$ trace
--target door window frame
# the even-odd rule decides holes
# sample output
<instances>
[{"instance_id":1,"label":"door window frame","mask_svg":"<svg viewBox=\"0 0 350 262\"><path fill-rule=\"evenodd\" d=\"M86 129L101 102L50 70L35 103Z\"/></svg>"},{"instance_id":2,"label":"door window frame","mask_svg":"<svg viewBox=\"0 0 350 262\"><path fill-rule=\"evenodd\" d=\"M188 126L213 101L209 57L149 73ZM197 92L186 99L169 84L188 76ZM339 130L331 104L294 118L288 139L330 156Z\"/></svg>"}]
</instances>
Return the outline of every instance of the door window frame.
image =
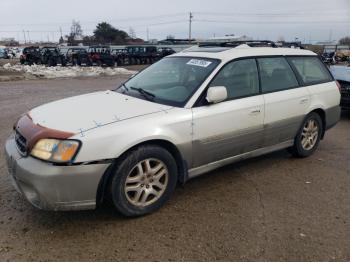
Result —
<instances>
[{"instance_id":1,"label":"door window frame","mask_svg":"<svg viewBox=\"0 0 350 262\"><path fill-rule=\"evenodd\" d=\"M250 56L252 57L246 56L248 57L244 57L236 58L226 62L220 69L212 78L195 102L191 108L205 106L211 105L205 99L207 92L207 91L212 83L215 79L225 68L225 67L234 62L244 60L255 60L256 70L257 68L258 80L258 93L244 96L238 97L229 98L224 101L223 101L219 103L223 103L239 99L255 96L260 95L261 93L260 75L259 70L257 63L256 57L254 56Z\"/></svg>"}]
</instances>

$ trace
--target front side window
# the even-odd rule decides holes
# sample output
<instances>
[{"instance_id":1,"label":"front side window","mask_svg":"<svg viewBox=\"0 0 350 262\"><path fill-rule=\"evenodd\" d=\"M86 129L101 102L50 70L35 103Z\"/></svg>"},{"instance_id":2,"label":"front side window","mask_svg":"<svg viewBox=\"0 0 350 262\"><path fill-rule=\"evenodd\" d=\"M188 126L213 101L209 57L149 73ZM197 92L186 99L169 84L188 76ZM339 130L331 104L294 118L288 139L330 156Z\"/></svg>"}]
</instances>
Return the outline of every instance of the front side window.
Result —
<instances>
[{"instance_id":1,"label":"front side window","mask_svg":"<svg viewBox=\"0 0 350 262\"><path fill-rule=\"evenodd\" d=\"M266 93L271 92L284 90L296 87L298 86L298 82L291 68L285 58L281 57L271 57L267 58L261 58L257 59L258 61L260 72L261 84L262 92Z\"/></svg>"},{"instance_id":2,"label":"front side window","mask_svg":"<svg viewBox=\"0 0 350 262\"><path fill-rule=\"evenodd\" d=\"M293 64L301 78L304 84L311 84L332 81L332 78L330 74L321 61L316 57L292 57L288 60Z\"/></svg>"},{"instance_id":3,"label":"front side window","mask_svg":"<svg viewBox=\"0 0 350 262\"><path fill-rule=\"evenodd\" d=\"M216 68L220 61L216 59L188 57L168 57L170 58L165 58L147 68L129 80L115 91L143 99L147 99L147 97L154 102L176 106L184 106L187 101L195 92L214 69Z\"/></svg>"},{"instance_id":4,"label":"front side window","mask_svg":"<svg viewBox=\"0 0 350 262\"><path fill-rule=\"evenodd\" d=\"M259 93L259 86L258 73L256 64L255 59L245 59L231 62L224 66L224 67L214 79L209 86L225 86L227 90L228 96L228 100L243 97L254 95Z\"/></svg>"}]
</instances>

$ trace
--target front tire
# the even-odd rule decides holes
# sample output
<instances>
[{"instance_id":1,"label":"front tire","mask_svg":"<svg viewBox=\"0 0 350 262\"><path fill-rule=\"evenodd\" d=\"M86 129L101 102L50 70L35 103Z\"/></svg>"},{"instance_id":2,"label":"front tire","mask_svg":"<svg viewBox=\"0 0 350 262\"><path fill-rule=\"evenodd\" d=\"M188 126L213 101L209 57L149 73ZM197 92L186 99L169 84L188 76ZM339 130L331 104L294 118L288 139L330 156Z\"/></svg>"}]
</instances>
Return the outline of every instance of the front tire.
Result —
<instances>
[{"instance_id":1,"label":"front tire","mask_svg":"<svg viewBox=\"0 0 350 262\"><path fill-rule=\"evenodd\" d=\"M302 125L298 132L298 133L294 140L294 144L290 150L293 155L300 158L307 157L313 154L313 153L317 148L319 144L323 131L323 126L321 118L317 113L313 112L308 114L304 120Z\"/></svg>"},{"instance_id":2,"label":"front tire","mask_svg":"<svg viewBox=\"0 0 350 262\"><path fill-rule=\"evenodd\" d=\"M176 186L177 180L177 167L174 157L165 149L155 145L146 145L137 148L126 154L117 165L112 175L110 182L110 194L113 205L124 215L132 217L145 215L154 212L165 204L172 194Z\"/></svg>"}]
</instances>

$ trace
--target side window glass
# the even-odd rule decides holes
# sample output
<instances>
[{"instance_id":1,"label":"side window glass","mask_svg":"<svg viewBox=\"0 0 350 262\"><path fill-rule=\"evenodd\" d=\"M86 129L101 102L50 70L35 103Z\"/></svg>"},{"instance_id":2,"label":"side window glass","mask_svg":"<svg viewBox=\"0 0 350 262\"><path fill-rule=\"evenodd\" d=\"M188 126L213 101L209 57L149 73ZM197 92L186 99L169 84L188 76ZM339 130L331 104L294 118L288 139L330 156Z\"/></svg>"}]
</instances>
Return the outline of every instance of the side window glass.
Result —
<instances>
[{"instance_id":1,"label":"side window glass","mask_svg":"<svg viewBox=\"0 0 350 262\"><path fill-rule=\"evenodd\" d=\"M271 92L289 89L293 88L298 86L298 82L293 72L285 58L281 57L274 57L272 58L259 58L258 61L260 73L261 81L261 87L263 92Z\"/></svg>"},{"instance_id":2,"label":"side window glass","mask_svg":"<svg viewBox=\"0 0 350 262\"><path fill-rule=\"evenodd\" d=\"M224 66L224 68L219 72L209 86L225 86L227 90L228 94L228 99L231 99L243 97L259 94L259 86L258 73L256 64L255 59L245 59L231 62Z\"/></svg>"},{"instance_id":3,"label":"side window glass","mask_svg":"<svg viewBox=\"0 0 350 262\"><path fill-rule=\"evenodd\" d=\"M301 78L304 84L312 84L323 82L332 81L332 78L330 74L323 63L316 57L293 57L288 60L293 64Z\"/></svg>"}]
</instances>

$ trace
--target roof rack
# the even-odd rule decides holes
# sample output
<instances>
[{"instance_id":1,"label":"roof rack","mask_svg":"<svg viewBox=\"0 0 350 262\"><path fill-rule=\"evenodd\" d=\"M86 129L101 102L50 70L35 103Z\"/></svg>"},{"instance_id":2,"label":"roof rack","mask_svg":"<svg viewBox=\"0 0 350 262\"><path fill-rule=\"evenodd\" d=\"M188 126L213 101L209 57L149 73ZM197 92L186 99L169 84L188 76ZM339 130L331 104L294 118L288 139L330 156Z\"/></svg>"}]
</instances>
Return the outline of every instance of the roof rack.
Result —
<instances>
[{"instance_id":1,"label":"roof rack","mask_svg":"<svg viewBox=\"0 0 350 262\"><path fill-rule=\"evenodd\" d=\"M237 40L237 41L217 42L207 42L199 43L199 47L236 47L240 45L245 44L251 47L277 47L277 46L273 41L267 40Z\"/></svg>"}]
</instances>

